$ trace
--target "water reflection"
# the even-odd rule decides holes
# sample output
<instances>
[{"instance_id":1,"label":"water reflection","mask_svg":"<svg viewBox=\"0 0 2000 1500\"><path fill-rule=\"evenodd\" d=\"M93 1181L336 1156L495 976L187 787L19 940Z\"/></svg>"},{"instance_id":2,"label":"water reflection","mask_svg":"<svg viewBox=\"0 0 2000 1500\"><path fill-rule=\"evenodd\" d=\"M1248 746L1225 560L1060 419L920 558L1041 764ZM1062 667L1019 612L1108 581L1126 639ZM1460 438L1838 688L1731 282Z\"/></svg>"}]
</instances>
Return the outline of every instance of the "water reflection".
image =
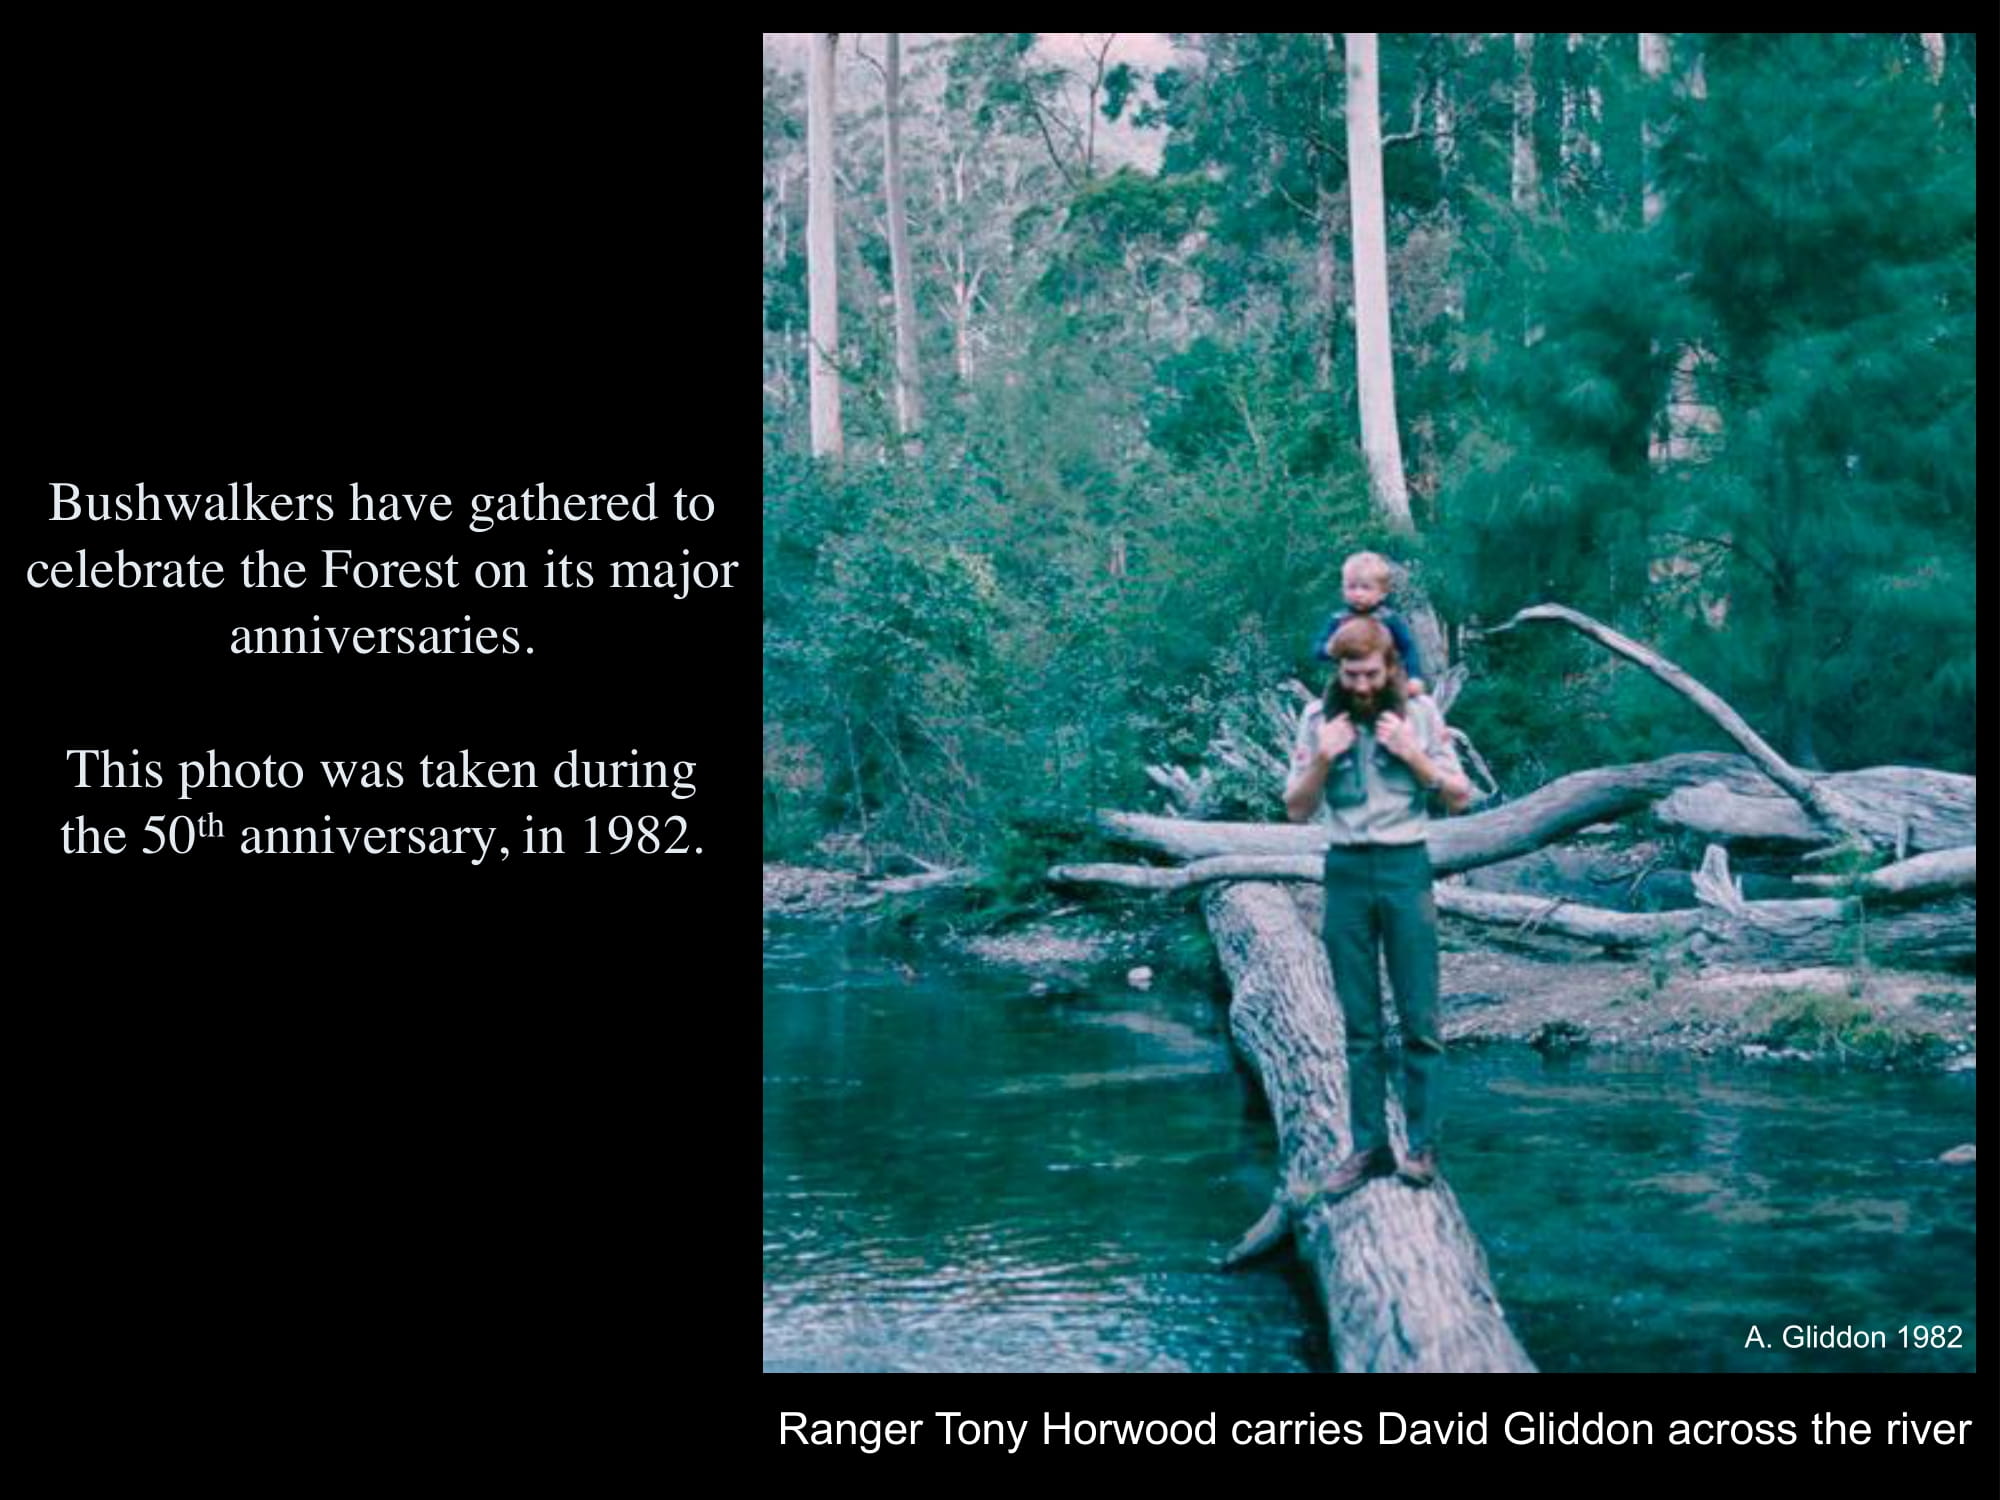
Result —
<instances>
[{"instance_id":1,"label":"water reflection","mask_svg":"<svg viewBox=\"0 0 2000 1500\"><path fill-rule=\"evenodd\" d=\"M1220 1012L1207 997L1158 989L1055 1001L1027 996L1021 980L975 969L911 976L898 962L853 949L835 928L778 923L766 948L764 1077L764 1353L767 1369L1307 1370L1328 1368L1318 1310L1301 1271L1282 1256L1247 1274L1216 1275L1208 1259L1262 1211L1273 1167L1273 1136L1230 1057ZM1974 1172L1935 1164L1939 1152L1974 1136L1972 1076L1803 1075L1644 1055L1543 1058L1524 1048L1458 1049L1445 1167L1478 1234L1515 1330L1543 1369L1972 1369ZM1774 1336L1788 1322L1884 1327L1887 1351L1785 1350ZM1964 1324L1964 1348L1942 1354L1900 1348L1895 1329L1918 1320ZM1773 1347L1742 1348L1753 1321Z\"/></svg>"},{"instance_id":2,"label":"water reflection","mask_svg":"<svg viewBox=\"0 0 2000 1500\"><path fill-rule=\"evenodd\" d=\"M1498 1047L1457 1058L1462 1108L1449 1155L1453 1183L1486 1241L1497 1287L1518 1333L1544 1369L1643 1370L1973 1369L1975 1174L1937 1163L1939 1153L1974 1134L1973 1078L1768 1070L1673 1057L1590 1055L1545 1072ZM1891 1335L1888 1350L1785 1350L1775 1336L1787 1323L1879 1326ZM1918 1319L1962 1323L1964 1348L1945 1354L1902 1347L1895 1330ZM1744 1347L1753 1323L1772 1348Z\"/></svg>"}]
</instances>

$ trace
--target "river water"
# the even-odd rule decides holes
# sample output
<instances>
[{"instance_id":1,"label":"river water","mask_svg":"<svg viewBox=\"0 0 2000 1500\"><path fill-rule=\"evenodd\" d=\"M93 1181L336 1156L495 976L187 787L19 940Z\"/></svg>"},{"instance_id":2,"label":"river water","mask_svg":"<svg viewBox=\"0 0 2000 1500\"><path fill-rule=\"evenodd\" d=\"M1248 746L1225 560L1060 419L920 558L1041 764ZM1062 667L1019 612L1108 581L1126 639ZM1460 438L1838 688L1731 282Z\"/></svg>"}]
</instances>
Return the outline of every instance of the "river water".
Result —
<instances>
[{"instance_id":1,"label":"river water","mask_svg":"<svg viewBox=\"0 0 2000 1500\"><path fill-rule=\"evenodd\" d=\"M1313 1289L1287 1253L1225 1276L1211 1262L1263 1209L1274 1172L1275 1134L1229 1049L1221 1007L1204 994L1164 990L1034 998L1019 975L871 951L831 924L775 920L766 925L764 1019L764 1363L767 1370L1084 1370L1327 1371L1331 1362ZM1783 1070L1666 1055L1590 1053L1551 1062L1523 1046L1454 1049L1444 1169L1486 1251L1503 1307L1542 1370L1970 1370L1975 1366L1974 1169L1938 1164L1939 1153L1974 1138L1975 1077ZM1887 1349L1786 1348L1786 1327L1881 1329ZM1753 1324L1770 1347L1745 1347Z\"/></svg>"}]
</instances>

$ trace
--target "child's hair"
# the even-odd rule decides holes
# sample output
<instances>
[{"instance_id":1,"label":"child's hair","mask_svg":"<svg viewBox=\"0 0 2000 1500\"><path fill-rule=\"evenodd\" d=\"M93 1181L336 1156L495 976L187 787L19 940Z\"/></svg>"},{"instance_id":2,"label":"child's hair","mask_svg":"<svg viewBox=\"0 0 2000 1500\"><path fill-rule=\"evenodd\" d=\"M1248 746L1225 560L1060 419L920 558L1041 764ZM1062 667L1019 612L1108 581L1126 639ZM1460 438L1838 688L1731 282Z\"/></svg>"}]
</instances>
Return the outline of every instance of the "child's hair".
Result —
<instances>
[{"instance_id":1,"label":"child's hair","mask_svg":"<svg viewBox=\"0 0 2000 1500\"><path fill-rule=\"evenodd\" d=\"M1343 578L1357 574L1365 580L1377 584L1386 594L1393 584L1393 569L1388 559L1381 554L1371 551L1358 551L1345 559L1342 569Z\"/></svg>"}]
</instances>

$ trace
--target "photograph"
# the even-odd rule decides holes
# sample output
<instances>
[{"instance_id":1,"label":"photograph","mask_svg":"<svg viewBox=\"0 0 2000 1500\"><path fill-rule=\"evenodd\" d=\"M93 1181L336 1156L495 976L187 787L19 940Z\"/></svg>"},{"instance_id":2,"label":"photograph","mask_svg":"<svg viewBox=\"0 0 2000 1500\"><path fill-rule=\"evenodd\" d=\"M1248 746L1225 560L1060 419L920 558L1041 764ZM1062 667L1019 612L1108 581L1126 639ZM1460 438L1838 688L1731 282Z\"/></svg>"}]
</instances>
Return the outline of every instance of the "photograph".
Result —
<instances>
[{"instance_id":1,"label":"photograph","mask_svg":"<svg viewBox=\"0 0 2000 1500\"><path fill-rule=\"evenodd\" d=\"M1977 35L1952 33L765 33L763 119L763 1370L768 1373L1975 1373L1977 1365L1976 959Z\"/></svg>"}]
</instances>

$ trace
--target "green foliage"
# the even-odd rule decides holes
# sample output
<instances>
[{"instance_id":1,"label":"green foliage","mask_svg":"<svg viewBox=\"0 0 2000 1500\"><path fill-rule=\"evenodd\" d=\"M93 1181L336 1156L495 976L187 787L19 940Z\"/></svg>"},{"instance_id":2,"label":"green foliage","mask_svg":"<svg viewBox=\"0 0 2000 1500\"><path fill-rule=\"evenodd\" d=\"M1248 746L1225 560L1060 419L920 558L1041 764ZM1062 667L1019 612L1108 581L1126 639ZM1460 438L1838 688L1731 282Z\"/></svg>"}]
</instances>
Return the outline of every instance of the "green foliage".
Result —
<instances>
[{"instance_id":1,"label":"green foliage","mask_svg":"<svg viewBox=\"0 0 2000 1500\"><path fill-rule=\"evenodd\" d=\"M1761 999L1746 1018L1754 1029L1753 1040L1771 1046L1821 1052L1870 1063L1926 1064L1938 1060L1949 1048L1937 1033L1916 1029L1895 1020L1877 1018L1873 1011L1850 997L1808 989L1776 991Z\"/></svg>"},{"instance_id":2,"label":"green foliage","mask_svg":"<svg viewBox=\"0 0 2000 1500\"><path fill-rule=\"evenodd\" d=\"M1082 828L1096 806L1150 804L1147 763L1199 766L1219 736L1268 744L1264 699L1295 674L1319 687L1310 634L1338 600L1340 559L1368 545L1411 565L1448 625L1488 626L1542 599L1577 606L1676 659L1802 764L1974 766L1976 707L1976 257L1971 36L1952 33L1940 84L1904 34L1677 34L1671 78L1642 78L1632 34L1541 34L1535 52L1539 201L1519 211L1510 194L1515 56L1507 39L1476 34L1382 34L1381 74L1397 395L1418 539L1390 535L1371 505L1357 444L1344 100L1338 43L1321 34L1188 34L1171 69L1110 68L1097 100L1105 118L1158 131L1159 167L1084 165L1081 81L1031 34L959 34L911 47L906 146L929 423L916 445L895 434L877 85L857 63L843 91L841 261L848 467L805 461L803 106L796 78L766 66L765 812L767 850L800 852L831 828L934 856L994 863L993 910L1024 896L1054 828ZM1472 682L1453 711L1513 795L1573 769L1725 744L1676 694L1570 632L1536 627L1464 645ZM1224 796L1247 816L1275 815L1274 778L1229 772Z\"/></svg>"},{"instance_id":3,"label":"green foliage","mask_svg":"<svg viewBox=\"0 0 2000 1500\"><path fill-rule=\"evenodd\" d=\"M1971 997L1962 992L1954 991L1944 992L1924 992L1917 994L1914 998L1916 1004L1929 1009L1947 1011L1962 1011L1973 1004Z\"/></svg>"},{"instance_id":4,"label":"green foliage","mask_svg":"<svg viewBox=\"0 0 2000 1500\"><path fill-rule=\"evenodd\" d=\"M1191 912L1172 927L1158 956L1159 967L1182 984L1214 987L1226 995L1227 989L1222 977L1221 961L1206 922Z\"/></svg>"},{"instance_id":5,"label":"green foliage","mask_svg":"<svg viewBox=\"0 0 2000 1500\"><path fill-rule=\"evenodd\" d=\"M1744 34L1710 39L1710 99L1683 119L1665 166L1676 203L1670 237L1717 351L1730 400L1724 451L1693 475L1679 507L1692 529L1730 539L1722 578L1731 596L1730 656L1793 755L1814 764L1821 734L1835 730L1842 763L1912 755L1884 741L1926 744L1926 761L1969 766L1971 743L1956 726L1972 722L1974 287L1975 232L1971 146L1940 130L1934 89L1895 56L1830 34ZM1907 692L1911 676L1930 690Z\"/></svg>"},{"instance_id":6,"label":"green foliage","mask_svg":"<svg viewBox=\"0 0 2000 1500\"><path fill-rule=\"evenodd\" d=\"M1104 96L1101 108L1106 120L1115 121L1119 119L1138 84L1138 74L1127 64L1121 63L1111 68L1104 78Z\"/></svg>"},{"instance_id":7,"label":"green foliage","mask_svg":"<svg viewBox=\"0 0 2000 1500\"><path fill-rule=\"evenodd\" d=\"M1844 995L1808 989L1777 990L1761 998L1746 1017L1755 1041L1774 1046L1796 1046L1808 1049L1824 1048L1853 1035L1874 1020L1871 1011Z\"/></svg>"},{"instance_id":8,"label":"green foliage","mask_svg":"<svg viewBox=\"0 0 2000 1500\"><path fill-rule=\"evenodd\" d=\"M1078 832L1072 827L1033 821L1025 821L1005 826L990 845L981 876L970 892L970 930L991 930L1027 914L1045 895L1048 868L1073 854Z\"/></svg>"},{"instance_id":9,"label":"green foliage","mask_svg":"<svg viewBox=\"0 0 2000 1500\"><path fill-rule=\"evenodd\" d=\"M826 811L853 825L870 825L870 838L948 853L964 847L958 825L978 815L983 770L1009 754L1009 685L997 646L1011 609L990 555L937 501L932 476L913 468L840 477L820 469L794 475L796 487L767 509L766 632L767 701L792 707L778 722L809 725L810 754ZM766 799L774 795L767 749Z\"/></svg>"}]
</instances>

